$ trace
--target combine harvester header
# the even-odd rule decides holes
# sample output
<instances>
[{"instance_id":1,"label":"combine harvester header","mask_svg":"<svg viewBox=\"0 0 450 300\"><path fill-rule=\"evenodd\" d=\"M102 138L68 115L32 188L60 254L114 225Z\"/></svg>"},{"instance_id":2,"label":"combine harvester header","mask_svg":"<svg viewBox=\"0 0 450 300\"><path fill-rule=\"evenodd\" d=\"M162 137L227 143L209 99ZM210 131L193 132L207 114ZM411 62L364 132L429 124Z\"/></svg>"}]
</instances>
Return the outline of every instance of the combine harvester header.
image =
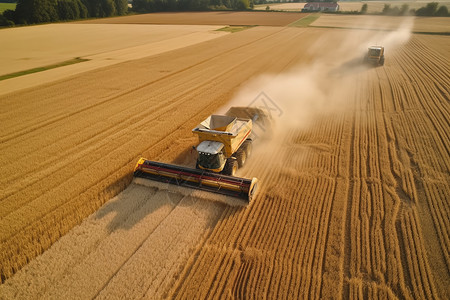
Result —
<instances>
[{"instance_id":1,"label":"combine harvester header","mask_svg":"<svg viewBox=\"0 0 450 300\"><path fill-rule=\"evenodd\" d=\"M241 178L219 174L202 170L151 161L141 158L137 164L135 171L135 176L154 180L165 183L217 193L228 196L235 197L245 200L246 204L250 202L256 190L257 182L257 178L249 179Z\"/></svg>"},{"instance_id":2,"label":"combine harvester header","mask_svg":"<svg viewBox=\"0 0 450 300\"><path fill-rule=\"evenodd\" d=\"M259 116L252 108L252 115L247 114L248 118L240 118L229 114L233 111L245 112L246 108L231 108L226 115L211 115L191 131L198 135L199 143L196 148L198 156L196 164L196 169L152 161L141 158L136 165L134 175L140 177L162 182L239 198L244 200L246 204L250 203L257 190L257 178L248 179L233 176L239 168L244 165L252 150L252 141L251 136L253 123Z\"/></svg>"}]
</instances>

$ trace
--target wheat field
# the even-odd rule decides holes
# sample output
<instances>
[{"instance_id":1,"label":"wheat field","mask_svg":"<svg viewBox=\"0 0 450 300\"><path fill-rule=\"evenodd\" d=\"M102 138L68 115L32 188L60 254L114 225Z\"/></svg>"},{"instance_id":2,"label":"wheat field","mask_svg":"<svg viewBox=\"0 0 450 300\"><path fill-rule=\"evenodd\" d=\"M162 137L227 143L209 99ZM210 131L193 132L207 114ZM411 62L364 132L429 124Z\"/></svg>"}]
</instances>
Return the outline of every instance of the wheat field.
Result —
<instances>
[{"instance_id":1,"label":"wheat field","mask_svg":"<svg viewBox=\"0 0 450 300\"><path fill-rule=\"evenodd\" d=\"M90 71L32 88L0 96L1 151L0 248L1 274L0 299L182 298L241 298L262 299L334 298L445 299L450 297L449 213L450 151L449 122L450 54L446 48L449 36L406 34L402 23L390 33L359 30L326 28L256 27L179 49ZM222 111L232 105L251 105L263 91L275 106L273 136L256 140L253 156L238 175L259 178L261 189L248 207L233 207L214 200L214 196L189 194L169 186L154 186L144 179L132 179L133 166L141 155L153 160L191 165L196 158L190 149L197 142L190 130L209 114ZM362 64L363 52L375 36L386 45L386 64L380 68Z\"/></svg>"}]
</instances>

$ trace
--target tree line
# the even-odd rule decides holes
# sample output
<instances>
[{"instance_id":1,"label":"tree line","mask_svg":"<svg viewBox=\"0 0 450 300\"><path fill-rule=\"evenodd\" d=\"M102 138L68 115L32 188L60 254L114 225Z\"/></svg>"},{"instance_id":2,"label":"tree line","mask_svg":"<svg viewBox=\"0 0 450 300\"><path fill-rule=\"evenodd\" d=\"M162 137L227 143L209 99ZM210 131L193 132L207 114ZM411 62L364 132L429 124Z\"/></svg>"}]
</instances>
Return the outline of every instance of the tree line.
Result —
<instances>
[{"instance_id":1,"label":"tree line","mask_svg":"<svg viewBox=\"0 0 450 300\"><path fill-rule=\"evenodd\" d=\"M0 26L12 26L15 24L32 24L72 20L87 18L97 18L128 14L128 0L17 0L17 5L15 10L6 10L3 14L0 14ZM245 10L253 7L253 0L132 0L133 12L141 13L167 11L198 11L215 9Z\"/></svg>"},{"instance_id":2,"label":"tree line","mask_svg":"<svg viewBox=\"0 0 450 300\"><path fill-rule=\"evenodd\" d=\"M128 0L17 0L16 10L6 10L0 17L0 25L29 24L81 19L91 17L107 17L127 14L128 10Z\"/></svg>"},{"instance_id":3,"label":"tree line","mask_svg":"<svg viewBox=\"0 0 450 300\"><path fill-rule=\"evenodd\" d=\"M253 0L133 0L133 11L140 13L154 12L167 11L198 11L214 9L222 9L241 10L245 10L253 7Z\"/></svg>"}]
</instances>

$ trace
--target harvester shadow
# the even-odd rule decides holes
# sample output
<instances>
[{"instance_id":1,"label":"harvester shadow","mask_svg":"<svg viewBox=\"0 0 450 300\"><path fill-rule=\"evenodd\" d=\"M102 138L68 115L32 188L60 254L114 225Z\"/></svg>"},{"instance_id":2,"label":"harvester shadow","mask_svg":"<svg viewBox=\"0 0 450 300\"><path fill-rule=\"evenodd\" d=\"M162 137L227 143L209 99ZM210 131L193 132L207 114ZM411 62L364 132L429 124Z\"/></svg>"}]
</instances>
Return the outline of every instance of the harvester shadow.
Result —
<instances>
[{"instance_id":1,"label":"harvester shadow","mask_svg":"<svg viewBox=\"0 0 450 300\"><path fill-rule=\"evenodd\" d=\"M158 197L164 199L155 199L161 187L152 187L136 184L132 173L129 173L105 188L104 193L107 198L116 195L108 200L95 214L95 219L100 220L109 216L110 221L107 226L108 234L120 229L128 230L132 228L144 218L148 215L152 214L165 205L177 205L183 196L179 194L167 192L165 197ZM173 161L174 164L187 165L195 165L196 156L193 156L193 149L190 147L181 152ZM115 215L111 220L110 215Z\"/></svg>"},{"instance_id":2,"label":"harvester shadow","mask_svg":"<svg viewBox=\"0 0 450 300\"><path fill-rule=\"evenodd\" d=\"M104 189L107 195L117 195L108 201L96 212L94 216L96 220L102 220L107 218L106 230L110 233L120 230L130 230L144 219L160 213L163 211L169 211L179 205L184 206L191 206L195 205L196 201L207 201L214 202L224 209L229 206L233 206L237 210L243 209L242 200L231 197L174 185L150 180L142 178L136 178L130 173ZM188 167L194 168L197 157L196 152L192 147L188 147L174 158L170 164L181 165Z\"/></svg>"},{"instance_id":3,"label":"harvester shadow","mask_svg":"<svg viewBox=\"0 0 450 300\"><path fill-rule=\"evenodd\" d=\"M106 229L109 234L122 230L131 230L140 223L144 224L148 223L161 222L171 214L174 209L181 209L207 216L213 211L218 215L209 222L209 226L213 227L220 220L224 217L223 213L227 208L231 208L231 210L236 212L246 208L241 206L234 206L232 201L240 201L233 198L226 197L208 192L204 192L192 189L165 183L157 182L142 178L135 178L131 184L121 193L108 202L96 213L95 217L98 221L106 218Z\"/></svg>"},{"instance_id":4,"label":"harvester shadow","mask_svg":"<svg viewBox=\"0 0 450 300\"><path fill-rule=\"evenodd\" d=\"M132 228L147 216L153 214L165 206L177 205L175 204L182 198L175 195L168 195L165 197L158 197L158 189L139 185L132 181L127 188L104 204L97 212L95 215L95 219L100 220L107 218L107 223L106 228L109 234L121 229L128 230Z\"/></svg>"},{"instance_id":5,"label":"harvester shadow","mask_svg":"<svg viewBox=\"0 0 450 300\"><path fill-rule=\"evenodd\" d=\"M184 209L192 207L193 211L197 211L199 206L209 209L224 211L228 207L232 207L232 209L238 211L244 208L240 199L189 188L142 178L134 178L130 185L118 195L104 204L94 215L95 219L102 223L105 222L105 230L110 234L122 230L129 230L143 222L153 222L157 219L162 222L164 218L168 217L172 211L178 207ZM210 226L215 226L215 222Z\"/></svg>"}]
</instances>

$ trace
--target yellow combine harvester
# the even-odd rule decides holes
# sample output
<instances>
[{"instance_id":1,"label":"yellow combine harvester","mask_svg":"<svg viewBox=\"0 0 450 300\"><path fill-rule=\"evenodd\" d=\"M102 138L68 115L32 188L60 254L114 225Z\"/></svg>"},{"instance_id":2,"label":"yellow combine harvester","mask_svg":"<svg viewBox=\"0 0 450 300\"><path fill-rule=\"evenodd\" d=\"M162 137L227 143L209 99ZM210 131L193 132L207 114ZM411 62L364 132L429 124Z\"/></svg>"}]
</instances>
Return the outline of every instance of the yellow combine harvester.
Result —
<instances>
[{"instance_id":1,"label":"yellow combine harvester","mask_svg":"<svg viewBox=\"0 0 450 300\"><path fill-rule=\"evenodd\" d=\"M257 182L256 178L249 179L236 177L234 175L238 169L244 165L252 150L252 134L253 122L261 115L267 116L262 112L254 109L248 110L244 108L232 108L224 115L211 115L191 131L198 135L199 143L196 148L198 156L195 169L152 161L141 158L135 168L135 176L172 184L203 190L240 198L249 203L256 192ZM247 112L244 118L235 116L232 111Z\"/></svg>"}]
</instances>

